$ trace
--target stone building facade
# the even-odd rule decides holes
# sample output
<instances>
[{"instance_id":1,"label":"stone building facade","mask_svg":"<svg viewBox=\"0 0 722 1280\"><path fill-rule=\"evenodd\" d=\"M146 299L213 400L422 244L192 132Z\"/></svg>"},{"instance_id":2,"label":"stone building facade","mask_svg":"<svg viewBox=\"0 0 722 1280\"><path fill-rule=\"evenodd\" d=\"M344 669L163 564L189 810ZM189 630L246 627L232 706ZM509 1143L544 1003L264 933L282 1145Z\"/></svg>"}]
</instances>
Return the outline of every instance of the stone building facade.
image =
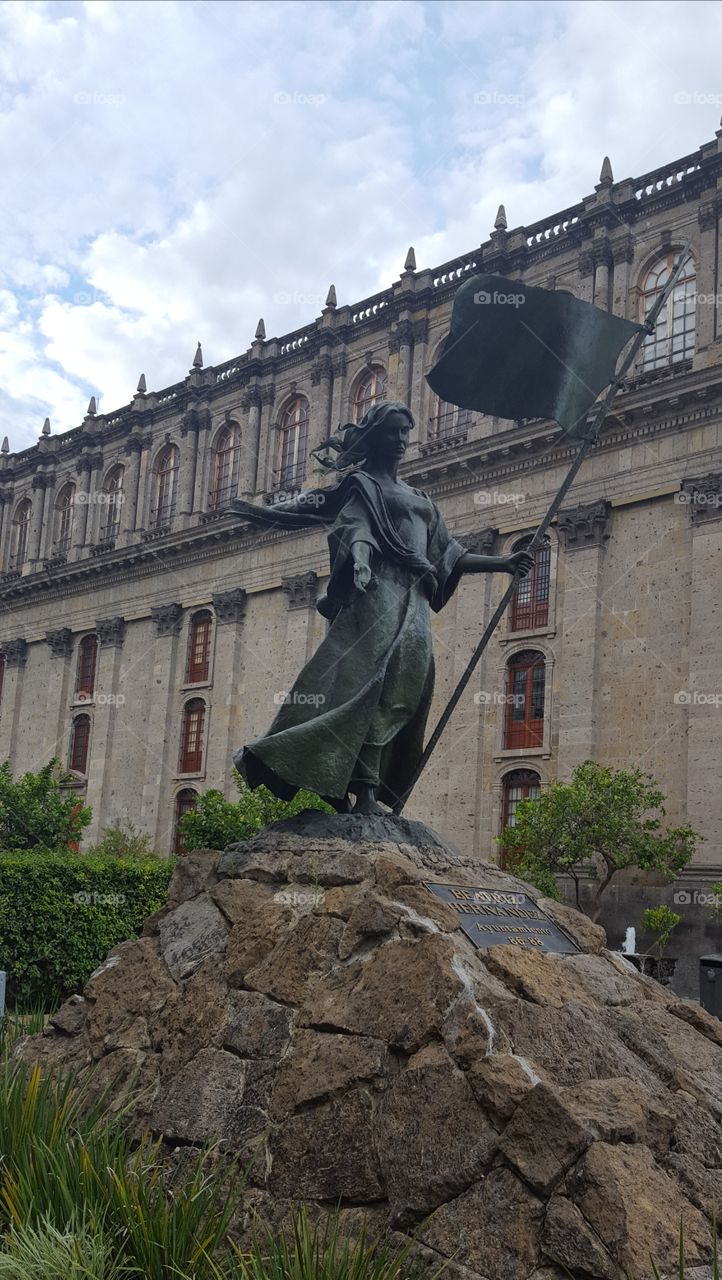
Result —
<instances>
[{"instance_id":1,"label":"stone building facade","mask_svg":"<svg viewBox=\"0 0 722 1280\"><path fill-rule=\"evenodd\" d=\"M488 856L517 799L569 774L589 756L614 766L638 765L653 773L669 797L669 820L688 819L707 836L699 856L699 875L722 878L722 706L722 338L720 256L722 131L697 151L642 177L615 182L607 160L592 195L532 226L508 229L503 207L484 245L434 270L417 270L412 250L394 286L355 305L339 305L332 287L321 317L285 337L267 339L262 321L247 352L219 366L205 367L199 350L187 377L161 391L148 391L143 377L130 405L99 413L93 400L81 426L55 436L46 425L35 447L0 454L0 647L1 653L0 752L18 774L59 755L94 811L90 840L105 826L130 818L166 854L173 848L177 814L210 786L232 795L231 751L269 725L282 694L322 637L326 625L313 606L328 570L325 536L316 532L257 532L226 512L232 494L264 503L325 479L310 453L339 423L358 418L376 398L408 401L417 422L401 476L437 500L453 533L477 551L506 553L532 531L562 479L573 452L550 421L500 421L438 404L424 379L448 327L455 288L478 268L558 289L635 320L647 309L681 247L690 242L685 274L576 484L573 505L559 516L528 584L499 630L407 810L464 848ZM434 718L444 705L506 583L499 575L467 578L436 623L437 676Z\"/></svg>"}]
</instances>

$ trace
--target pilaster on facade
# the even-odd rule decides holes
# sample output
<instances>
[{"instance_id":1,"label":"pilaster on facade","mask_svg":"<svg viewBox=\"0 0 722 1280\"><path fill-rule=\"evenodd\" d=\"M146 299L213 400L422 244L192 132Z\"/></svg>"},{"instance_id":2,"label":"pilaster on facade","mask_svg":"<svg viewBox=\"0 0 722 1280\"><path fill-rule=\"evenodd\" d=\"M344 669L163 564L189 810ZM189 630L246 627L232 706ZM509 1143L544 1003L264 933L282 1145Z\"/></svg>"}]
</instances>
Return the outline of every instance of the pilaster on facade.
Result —
<instances>
[{"instance_id":1,"label":"pilaster on facade","mask_svg":"<svg viewBox=\"0 0 722 1280\"><path fill-rule=\"evenodd\" d=\"M318 589L318 575L314 570L283 578L281 583L282 589L287 598L289 609L293 610L302 609L306 610L315 605Z\"/></svg>"},{"instance_id":2,"label":"pilaster on facade","mask_svg":"<svg viewBox=\"0 0 722 1280\"><path fill-rule=\"evenodd\" d=\"M52 656L67 659L72 655L73 649L73 634L70 628L64 627L47 633L45 638L50 650Z\"/></svg>"},{"instance_id":3,"label":"pilaster on facade","mask_svg":"<svg viewBox=\"0 0 722 1280\"><path fill-rule=\"evenodd\" d=\"M215 613L216 619L219 624L239 623L245 615L248 601L247 592L241 587L222 592L215 592L212 597L212 603Z\"/></svg>"},{"instance_id":4,"label":"pilaster on facade","mask_svg":"<svg viewBox=\"0 0 722 1280\"><path fill-rule=\"evenodd\" d=\"M579 504L575 507L559 512L557 527L563 539L565 551L577 551L590 547L602 548L610 535L610 503L605 500L599 500L590 504Z\"/></svg>"},{"instance_id":5,"label":"pilaster on facade","mask_svg":"<svg viewBox=\"0 0 722 1280\"><path fill-rule=\"evenodd\" d=\"M118 615L110 618L96 620L95 628L101 647L110 648L121 648L124 642L126 630L126 623L123 616Z\"/></svg>"},{"instance_id":6,"label":"pilaster on facade","mask_svg":"<svg viewBox=\"0 0 722 1280\"><path fill-rule=\"evenodd\" d=\"M157 637L176 636L180 634L183 616L182 604L173 602L151 608L151 616L155 625Z\"/></svg>"},{"instance_id":7,"label":"pilaster on facade","mask_svg":"<svg viewBox=\"0 0 722 1280\"><path fill-rule=\"evenodd\" d=\"M683 481L678 497L678 501L689 508L692 525L697 526L722 518L722 472L711 472L705 476Z\"/></svg>"}]
</instances>

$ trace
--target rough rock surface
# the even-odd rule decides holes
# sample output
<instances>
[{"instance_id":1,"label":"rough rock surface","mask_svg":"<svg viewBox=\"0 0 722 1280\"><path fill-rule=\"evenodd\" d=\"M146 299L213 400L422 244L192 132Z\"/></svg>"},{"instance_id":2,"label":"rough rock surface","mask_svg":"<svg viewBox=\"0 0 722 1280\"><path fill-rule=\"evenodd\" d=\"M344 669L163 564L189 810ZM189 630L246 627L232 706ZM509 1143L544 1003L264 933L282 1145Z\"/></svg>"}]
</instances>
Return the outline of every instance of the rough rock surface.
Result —
<instances>
[{"instance_id":1,"label":"rough rock surface","mask_svg":"<svg viewBox=\"0 0 722 1280\"><path fill-rule=\"evenodd\" d=\"M101 1084L137 1078L144 1090L137 1117L173 1150L217 1138L249 1173L236 1221L241 1235L256 1211L277 1223L300 1198L318 1215L339 1204L351 1231L365 1218L374 1230L416 1235L418 1254L436 1266L451 1257L447 1280L625 1280L649 1280L652 1255L661 1274L674 1273L681 1221L690 1269L710 1266L713 1204L722 1197L722 1024L640 974L606 947L602 931L572 910L533 896L579 944L574 956L534 954L509 945L479 952L459 929L455 911L424 887L428 881L530 891L491 863L472 864L418 824L371 823L365 830L342 816L313 825L279 824L223 854L199 850L179 860L166 909L148 922L143 938L121 945L39 1035L20 1042L16 1054L26 1061L97 1073Z\"/></svg>"}]
</instances>

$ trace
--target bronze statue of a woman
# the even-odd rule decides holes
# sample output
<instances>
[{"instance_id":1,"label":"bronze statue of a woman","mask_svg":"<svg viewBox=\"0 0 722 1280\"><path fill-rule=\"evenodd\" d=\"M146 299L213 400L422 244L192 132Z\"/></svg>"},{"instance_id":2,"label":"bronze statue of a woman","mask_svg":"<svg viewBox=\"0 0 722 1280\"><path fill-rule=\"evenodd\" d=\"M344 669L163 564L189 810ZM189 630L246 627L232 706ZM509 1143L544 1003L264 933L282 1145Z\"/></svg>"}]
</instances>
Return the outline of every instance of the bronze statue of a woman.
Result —
<instances>
[{"instance_id":1,"label":"bronze statue of a woman","mask_svg":"<svg viewBox=\"0 0 722 1280\"><path fill-rule=\"evenodd\" d=\"M237 751L233 761L252 788L264 783L278 798L290 799L300 787L316 791L340 811L350 810L349 793L356 796L355 813L381 813L379 801L391 807L410 781L422 753L424 732L434 686L430 610L439 611L451 597L462 574L500 571L527 575L533 560L525 550L505 558L472 554L450 536L435 502L397 477L414 422L410 410L400 402L381 402L370 409L358 426L346 426L340 442L325 442L339 454L334 468L343 475L335 485L308 491L271 507L258 507L237 499L230 505L244 519L268 527L295 528L328 525L331 573L326 595L316 606L331 623L327 635L296 681L266 734Z\"/></svg>"}]
</instances>

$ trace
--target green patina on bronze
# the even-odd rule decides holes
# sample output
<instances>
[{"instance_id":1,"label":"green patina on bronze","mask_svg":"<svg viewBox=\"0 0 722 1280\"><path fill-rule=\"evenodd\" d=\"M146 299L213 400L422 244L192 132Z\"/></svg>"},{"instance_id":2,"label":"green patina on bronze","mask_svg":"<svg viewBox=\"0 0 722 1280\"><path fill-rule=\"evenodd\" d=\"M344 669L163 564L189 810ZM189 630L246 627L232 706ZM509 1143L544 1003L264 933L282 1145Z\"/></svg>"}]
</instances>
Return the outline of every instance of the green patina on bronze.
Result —
<instances>
[{"instance_id":1,"label":"green patina on bronze","mask_svg":"<svg viewBox=\"0 0 722 1280\"><path fill-rule=\"evenodd\" d=\"M331 623L328 634L289 692L267 733L236 752L234 763L252 787L262 783L282 798L289 798L301 787L314 790L343 809L349 792L357 796L356 810L375 813L377 799L392 807L410 780L422 754L424 733L434 687L431 612L444 608L464 572L528 570L530 559L524 552L510 558L474 556L450 535L435 503L424 493L398 479L397 473L414 419L405 405L388 401L371 409L359 426L345 430L339 465L359 464L332 487L307 491L292 500L263 508L237 500L231 505L241 517L260 525L294 528L322 525L328 527L331 573L327 593L318 603L319 610Z\"/></svg>"}]
</instances>

